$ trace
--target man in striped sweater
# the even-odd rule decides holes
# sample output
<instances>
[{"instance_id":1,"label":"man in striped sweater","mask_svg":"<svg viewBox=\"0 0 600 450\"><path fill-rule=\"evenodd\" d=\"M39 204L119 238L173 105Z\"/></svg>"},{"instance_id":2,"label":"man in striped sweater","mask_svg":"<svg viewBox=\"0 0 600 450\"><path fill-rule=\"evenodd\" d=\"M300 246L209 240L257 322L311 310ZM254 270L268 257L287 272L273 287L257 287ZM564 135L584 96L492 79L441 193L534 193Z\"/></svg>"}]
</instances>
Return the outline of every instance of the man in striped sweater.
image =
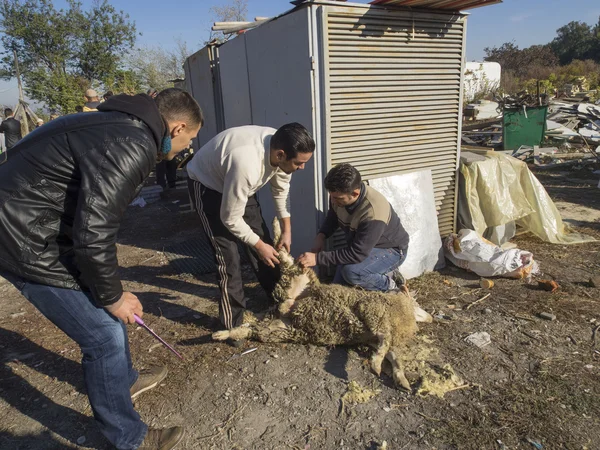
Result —
<instances>
[{"instance_id":1,"label":"man in striped sweater","mask_svg":"<svg viewBox=\"0 0 600 450\"><path fill-rule=\"evenodd\" d=\"M316 145L305 127L297 123L290 123L278 129L259 126L244 126L232 128L221 132L201 148L186 167L190 178L188 186L204 229L210 240L215 252L221 298L219 312L221 323L225 328L230 329L242 324L245 302L237 243L243 242L249 260L262 287L270 295L279 277L277 252L274 247L257 201L256 192L266 184L270 184L277 214L282 224L282 238L279 244L290 251L291 241L291 230L289 188L292 173L303 168L312 156Z\"/></svg>"}]
</instances>

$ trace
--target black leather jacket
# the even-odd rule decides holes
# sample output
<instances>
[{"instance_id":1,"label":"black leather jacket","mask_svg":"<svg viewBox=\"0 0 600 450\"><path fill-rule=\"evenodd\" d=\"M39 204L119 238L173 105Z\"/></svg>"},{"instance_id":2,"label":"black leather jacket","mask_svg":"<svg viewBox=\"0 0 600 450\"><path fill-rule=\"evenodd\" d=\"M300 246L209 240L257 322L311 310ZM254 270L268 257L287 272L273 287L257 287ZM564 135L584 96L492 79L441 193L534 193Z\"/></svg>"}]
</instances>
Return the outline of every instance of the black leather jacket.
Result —
<instances>
[{"instance_id":1,"label":"black leather jacket","mask_svg":"<svg viewBox=\"0 0 600 450\"><path fill-rule=\"evenodd\" d=\"M108 306L118 301L123 291L117 272L116 238L121 219L126 209L155 165L158 145L165 130L164 123L153 101L147 96L117 96L116 108L127 112L110 111L109 101L105 103L105 111L64 116L33 131L8 152L8 162L0 166L0 268L29 281L64 288L90 291L95 301L102 306Z\"/></svg>"},{"instance_id":2,"label":"black leather jacket","mask_svg":"<svg viewBox=\"0 0 600 450\"><path fill-rule=\"evenodd\" d=\"M5 137L5 145L7 150L12 148L22 138L21 131L21 122L11 117L3 121L0 125L0 132L4 133Z\"/></svg>"}]
</instances>

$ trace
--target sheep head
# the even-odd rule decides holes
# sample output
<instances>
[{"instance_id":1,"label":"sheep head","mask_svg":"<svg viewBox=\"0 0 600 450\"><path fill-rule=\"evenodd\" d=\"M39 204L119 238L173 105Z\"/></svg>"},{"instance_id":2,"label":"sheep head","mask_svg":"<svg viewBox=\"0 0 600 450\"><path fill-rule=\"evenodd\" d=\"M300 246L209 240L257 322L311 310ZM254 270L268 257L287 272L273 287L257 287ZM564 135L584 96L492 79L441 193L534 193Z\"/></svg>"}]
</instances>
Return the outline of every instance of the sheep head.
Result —
<instances>
[{"instance_id":1,"label":"sheep head","mask_svg":"<svg viewBox=\"0 0 600 450\"><path fill-rule=\"evenodd\" d=\"M286 314L293 303L310 284L318 284L318 279L312 270L301 267L287 251L283 246L279 251L279 258L281 265L281 277L274 289L273 294L274 299L282 304L279 311L283 314ZM281 238L281 226L278 219L274 217L273 224L273 233L275 245L277 245Z\"/></svg>"}]
</instances>

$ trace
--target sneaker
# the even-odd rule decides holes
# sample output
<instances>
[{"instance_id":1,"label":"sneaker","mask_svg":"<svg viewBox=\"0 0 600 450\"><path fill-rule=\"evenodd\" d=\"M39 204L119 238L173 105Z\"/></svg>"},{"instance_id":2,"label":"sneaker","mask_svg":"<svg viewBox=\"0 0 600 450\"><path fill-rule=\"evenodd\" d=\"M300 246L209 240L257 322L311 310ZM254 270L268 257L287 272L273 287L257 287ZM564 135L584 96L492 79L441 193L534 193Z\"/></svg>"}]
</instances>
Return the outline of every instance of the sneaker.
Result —
<instances>
[{"instance_id":1,"label":"sneaker","mask_svg":"<svg viewBox=\"0 0 600 450\"><path fill-rule=\"evenodd\" d=\"M401 289L406 283L405 279L401 273L398 269L397 269L392 272L391 277L391 278L394 282L396 286L396 289Z\"/></svg>"},{"instance_id":2,"label":"sneaker","mask_svg":"<svg viewBox=\"0 0 600 450\"><path fill-rule=\"evenodd\" d=\"M168 371L166 367L151 367L153 368L146 369L139 372L138 378L134 384L130 389L131 398L133 399L143 392L151 389L157 386L167 375Z\"/></svg>"},{"instance_id":3,"label":"sneaker","mask_svg":"<svg viewBox=\"0 0 600 450\"><path fill-rule=\"evenodd\" d=\"M139 450L169 450L173 448L182 440L184 433L183 427L176 426L171 428L159 429L148 429L146 436L144 440L138 449Z\"/></svg>"}]
</instances>

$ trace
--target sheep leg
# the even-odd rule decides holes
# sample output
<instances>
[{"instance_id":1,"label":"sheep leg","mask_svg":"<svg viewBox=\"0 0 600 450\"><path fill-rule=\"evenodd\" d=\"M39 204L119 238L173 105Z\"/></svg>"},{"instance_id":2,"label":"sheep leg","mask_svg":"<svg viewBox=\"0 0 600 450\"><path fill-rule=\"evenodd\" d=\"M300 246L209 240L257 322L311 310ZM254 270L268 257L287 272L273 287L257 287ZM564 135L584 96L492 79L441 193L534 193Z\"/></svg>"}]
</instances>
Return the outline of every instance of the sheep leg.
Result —
<instances>
[{"instance_id":1,"label":"sheep leg","mask_svg":"<svg viewBox=\"0 0 600 450\"><path fill-rule=\"evenodd\" d=\"M242 340L251 337L252 331L251 327L245 326L238 327L228 330L224 330L218 331L212 334L213 340L224 341L228 339L237 340Z\"/></svg>"},{"instance_id":2,"label":"sheep leg","mask_svg":"<svg viewBox=\"0 0 600 450\"><path fill-rule=\"evenodd\" d=\"M412 389L404 373L404 370L400 361L396 355L397 348L392 348L387 352L386 357L391 363L392 367L393 378L396 384L400 386L409 391Z\"/></svg>"},{"instance_id":3,"label":"sheep leg","mask_svg":"<svg viewBox=\"0 0 600 450\"><path fill-rule=\"evenodd\" d=\"M380 332L376 335L378 339L378 344L376 350L371 359L371 368L374 373L380 376L382 368L383 360L388 352L390 345L389 333Z\"/></svg>"}]
</instances>

